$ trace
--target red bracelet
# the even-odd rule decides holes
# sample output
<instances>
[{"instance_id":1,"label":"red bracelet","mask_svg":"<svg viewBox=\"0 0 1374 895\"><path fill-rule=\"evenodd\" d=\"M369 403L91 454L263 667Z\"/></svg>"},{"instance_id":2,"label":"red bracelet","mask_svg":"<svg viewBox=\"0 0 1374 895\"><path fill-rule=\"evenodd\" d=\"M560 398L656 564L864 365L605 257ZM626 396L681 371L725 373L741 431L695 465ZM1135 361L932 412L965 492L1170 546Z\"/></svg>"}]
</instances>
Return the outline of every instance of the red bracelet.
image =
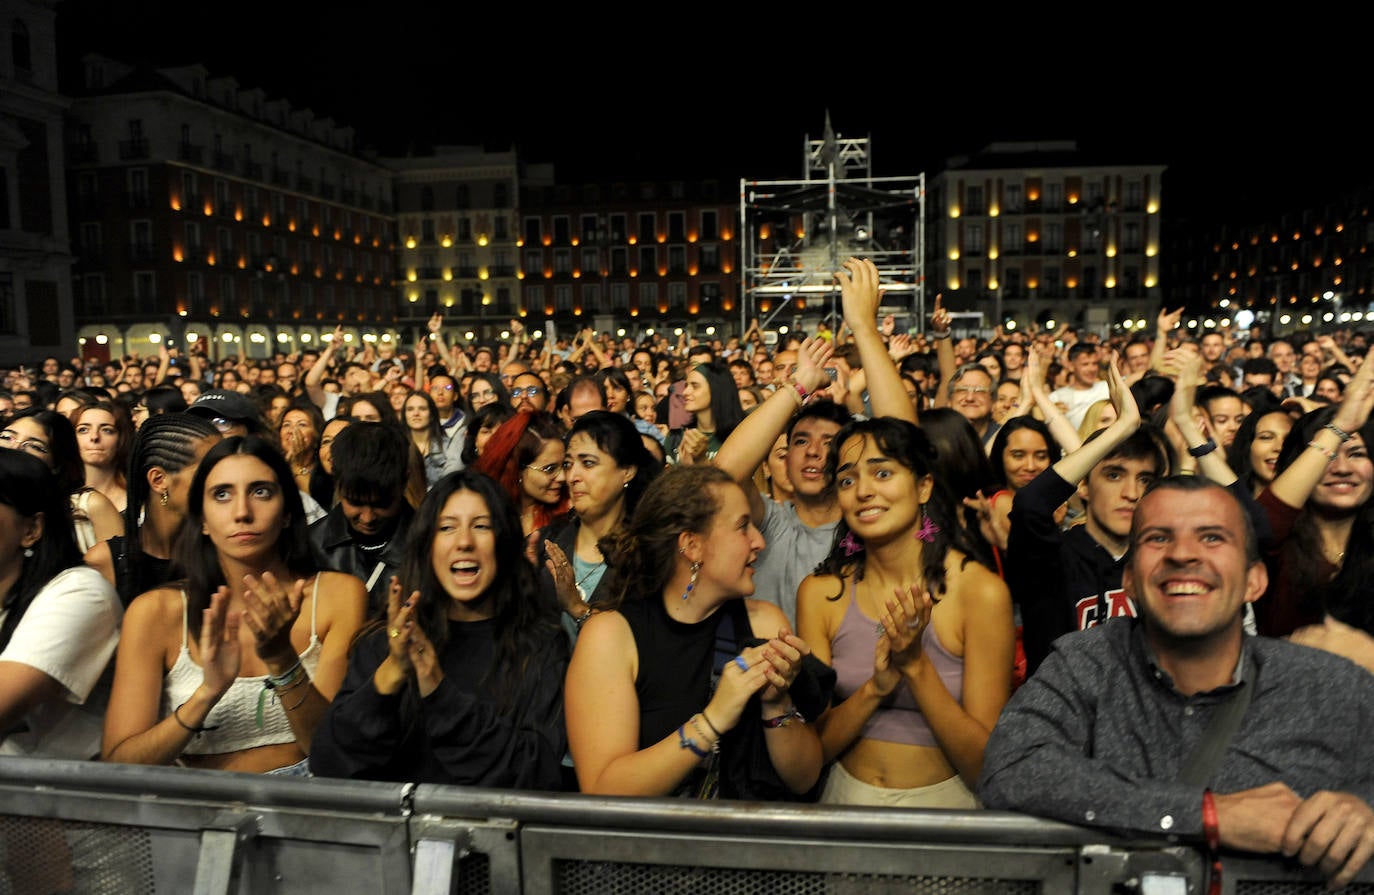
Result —
<instances>
[{"instance_id":1,"label":"red bracelet","mask_svg":"<svg viewBox=\"0 0 1374 895\"><path fill-rule=\"evenodd\" d=\"M799 383L793 383L796 391L800 397L802 402L805 403L809 396L809 392Z\"/></svg>"},{"instance_id":2,"label":"red bracelet","mask_svg":"<svg viewBox=\"0 0 1374 895\"><path fill-rule=\"evenodd\" d=\"M1211 869L1208 890L1209 895L1219 895L1222 891L1222 867L1219 855L1220 839L1218 815L1212 791L1206 788L1203 795L1202 806L1202 820L1204 836L1211 858Z\"/></svg>"}]
</instances>

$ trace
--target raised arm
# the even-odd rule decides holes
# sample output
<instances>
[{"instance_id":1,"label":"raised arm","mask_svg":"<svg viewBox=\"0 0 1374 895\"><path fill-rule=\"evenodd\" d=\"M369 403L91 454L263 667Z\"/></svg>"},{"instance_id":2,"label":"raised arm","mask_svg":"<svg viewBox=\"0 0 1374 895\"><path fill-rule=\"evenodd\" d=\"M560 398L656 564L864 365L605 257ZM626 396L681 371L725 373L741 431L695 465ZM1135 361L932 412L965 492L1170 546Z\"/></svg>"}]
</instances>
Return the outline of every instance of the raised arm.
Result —
<instances>
[{"instance_id":1,"label":"raised arm","mask_svg":"<svg viewBox=\"0 0 1374 895\"><path fill-rule=\"evenodd\" d=\"M1044 376L1040 366L1039 353L1033 348L1027 352L1024 369L1023 390L1028 390L1031 399L1040 411L1048 428L1064 453L1070 452L1078 449L1082 442L1077 430L1068 420L1062 409L1050 399L1045 387Z\"/></svg>"},{"instance_id":2,"label":"raised arm","mask_svg":"<svg viewBox=\"0 0 1374 895\"><path fill-rule=\"evenodd\" d=\"M1374 363L1367 362L1362 364L1344 390L1342 399L1330 423L1315 434L1309 444L1269 486L1274 496L1290 507L1301 507L1308 497L1345 441L1365 424L1374 405Z\"/></svg>"},{"instance_id":3,"label":"raised arm","mask_svg":"<svg viewBox=\"0 0 1374 895\"><path fill-rule=\"evenodd\" d=\"M1171 365L1177 365L1179 372L1170 404L1170 418L1181 434L1190 459L1193 459L1192 451L1210 443L1210 450L1195 460L1198 473L1219 485L1229 487L1238 478L1225 459L1225 451L1218 448L1214 440L1204 433L1199 423L1194 401L1196 389L1201 378L1202 358L1195 345L1187 344L1171 352Z\"/></svg>"},{"instance_id":4,"label":"raised arm","mask_svg":"<svg viewBox=\"0 0 1374 895\"><path fill-rule=\"evenodd\" d=\"M324 389L322 383L332 363L335 353L343 343L344 333L343 327L340 323L335 329L330 340L322 350L317 361L306 374L303 382L307 395L316 406L323 408L325 404L327 393Z\"/></svg>"},{"instance_id":5,"label":"raised arm","mask_svg":"<svg viewBox=\"0 0 1374 895\"><path fill-rule=\"evenodd\" d=\"M880 298L880 276L872 260L851 258L833 275L841 287L844 321L852 332L862 366L873 416L887 416L917 422L915 409L901 383L899 374L889 355L878 328L877 315Z\"/></svg>"},{"instance_id":6,"label":"raised arm","mask_svg":"<svg viewBox=\"0 0 1374 895\"><path fill-rule=\"evenodd\" d=\"M1157 316L1155 337L1150 356L1149 369L1157 371L1161 369L1163 360L1168 348L1168 341L1169 335L1179 324L1184 308L1180 307L1171 312L1162 308Z\"/></svg>"},{"instance_id":7,"label":"raised arm","mask_svg":"<svg viewBox=\"0 0 1374 895\"><path fill-rule=\"evenodd\" d=\"M1110 399L1118 415L1117 419L1098 437L1084 443L1078 449L1068 453L1054 464L1053 468L1065 482L1076 483L1084 479L1093 467L1139 428L1142 419L1137 404L1118 367L1109 364L1108 377Z\"/></svg>"},{"instance_id":8,"label":"raised arm","mask_svg":"<svg viewBox=\"0 0 1374 895\"><path fill-rule=\"evenodd\" d=\"M957 368L952 341L952 318L947 309L943 307L941 294L937 294L934 301L929 338L935 342L940 378L939 387L934 398L934 407L950 407L949 387Z\"/></svg>"}]
</instances>

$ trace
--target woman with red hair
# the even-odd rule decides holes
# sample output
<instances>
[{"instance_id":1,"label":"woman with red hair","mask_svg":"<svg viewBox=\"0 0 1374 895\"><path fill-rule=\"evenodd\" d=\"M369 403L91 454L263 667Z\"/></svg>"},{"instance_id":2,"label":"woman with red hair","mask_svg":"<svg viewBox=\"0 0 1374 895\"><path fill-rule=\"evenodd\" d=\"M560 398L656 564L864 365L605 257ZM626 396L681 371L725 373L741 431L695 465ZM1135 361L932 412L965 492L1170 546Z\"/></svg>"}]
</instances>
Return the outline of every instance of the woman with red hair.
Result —
<instances>
[{"instance_id":1,"label":"woman with red hair","mask_svg":"<svg viewBox=\"0 0 1374 895\"><path fill-rule=\"evenodd\" d=\"M546 411L521 411L498 427L490 437L475 465L477 470L495 479L520 509L523 533L527 537L568 510L568 498L563 469L564 451L562 424L554 414Z\"/></svg>"}]
</instances>

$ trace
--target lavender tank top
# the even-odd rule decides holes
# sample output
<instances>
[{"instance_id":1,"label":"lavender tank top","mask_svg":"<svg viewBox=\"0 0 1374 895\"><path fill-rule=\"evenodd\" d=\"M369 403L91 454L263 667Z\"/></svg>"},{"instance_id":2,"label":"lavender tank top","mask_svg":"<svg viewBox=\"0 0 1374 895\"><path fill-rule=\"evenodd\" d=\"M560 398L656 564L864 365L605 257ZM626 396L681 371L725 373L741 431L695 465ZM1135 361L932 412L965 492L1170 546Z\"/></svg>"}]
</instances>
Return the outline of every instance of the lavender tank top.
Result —
<instances>
[{"instance_id":1,"label":"lavender tank top","mask_svg":"<svg viewBox=\"0 0 1374 895\"><path fill-rule=\"evenodd\" d=\"M850 602L832 644L832 666L837 672L836 694L842 699L851 695L872 677L874 656L877 639L877 620L868 618L859 610L852 585ZM908 687L902 682L886 697L863 727L860 737L909 745L934 747L938 744ZM922 633L922 646L946 688L957 702L962 700L963 659L950 653L941 642L932 623Z\"/></svg>"}]
</instances>

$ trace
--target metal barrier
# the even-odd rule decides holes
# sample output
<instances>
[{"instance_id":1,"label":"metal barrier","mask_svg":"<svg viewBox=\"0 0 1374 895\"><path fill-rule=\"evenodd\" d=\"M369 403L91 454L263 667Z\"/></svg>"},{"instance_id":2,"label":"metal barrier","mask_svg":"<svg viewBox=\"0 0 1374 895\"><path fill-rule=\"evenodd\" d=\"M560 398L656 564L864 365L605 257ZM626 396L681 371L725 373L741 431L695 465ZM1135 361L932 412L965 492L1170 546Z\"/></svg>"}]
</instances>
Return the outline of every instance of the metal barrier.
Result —
<instances>
[{"instance_id":1,"label":"metal barrier","mask_svg":"<svg viewBox=\"0 0 1374 895\"><path fill-rule=\"evenodd\" d=\"M709 803L661 799L613 799L452 787L341 781L93 763L0 758L0 895L62 893L257 895L264 893L343 893L637 895L648 893L707 895L880 895L897 892L930 895L1109 895L1194 895L1205 891L1205 860L1190 846L1117 839L1092 830L1001 812L887 810L765 803ZM1266 858L1227 856L1225 895L1273 895L1322 892L1325 884L1317 875ZM1374 874L1368 868L1349 892L1374 895Z\"/></svg>"}]
</instances>

